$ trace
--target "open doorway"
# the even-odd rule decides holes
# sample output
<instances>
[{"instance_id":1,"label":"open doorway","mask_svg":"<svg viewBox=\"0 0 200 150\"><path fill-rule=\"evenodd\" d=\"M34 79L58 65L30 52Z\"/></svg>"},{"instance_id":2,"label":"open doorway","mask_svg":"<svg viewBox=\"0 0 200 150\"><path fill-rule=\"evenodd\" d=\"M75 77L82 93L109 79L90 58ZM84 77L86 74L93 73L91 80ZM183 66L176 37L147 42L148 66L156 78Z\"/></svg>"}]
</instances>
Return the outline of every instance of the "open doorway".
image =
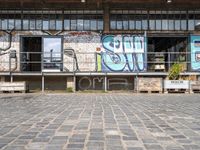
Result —
<instances>
[{"instance_id":1,"label":"open doorway","mask_svg":"<svg viewBox=\"0 0 200 150\"><path fill-rule=\"evenodd\" d=\"M40 72L41 70L41 63L42 57L41 59L42 47L42 37L22 37L21 46L22 46L21 53L21 70L24 71L31 71Z\"/></svg>"},{"instance_id":2,"label":"open doorway","mask_svg":"<svg viewBox=\"0 0 200 150\"><path fill-rule=\"evenodd\" d=\"M171 66L175 63L183 63L184 65L184 69L187 70L187 48L188 38L186 37L149 37L148 40L148 70L151 71L161 72L168 71Z\"/></svg>"},{"instance_id":3,"label":"open doorway","mask_svg":"<svg viewBox=\"0 0 200 150\"><path fill-rule=\"evenodd\" d=\"M21 39L21 71L30 72L42 72L40 71L47 72L59 72L63 70L63 47L62 42L63 44L63 40L62 36L42 36L38 37L34 36L27 37L23 36Z\"/></svg>"}]
</instances>

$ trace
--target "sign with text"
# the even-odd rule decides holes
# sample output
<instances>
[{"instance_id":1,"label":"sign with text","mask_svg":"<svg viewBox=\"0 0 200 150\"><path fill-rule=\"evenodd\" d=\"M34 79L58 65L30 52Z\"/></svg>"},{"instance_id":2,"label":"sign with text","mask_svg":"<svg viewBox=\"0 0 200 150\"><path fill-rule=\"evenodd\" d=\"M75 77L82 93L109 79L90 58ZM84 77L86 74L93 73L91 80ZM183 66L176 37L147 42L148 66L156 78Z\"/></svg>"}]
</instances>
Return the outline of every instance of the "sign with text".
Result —
<instances>
[{"instance_id":1,"label":"sign with text","mask_svg":"<svg viewBox=\"0 0 200 150\"><path fill-rule=\"evenodd\" d=\"M167 89L189 89L189 81L187 80L164 80L164 88Z\"/></svg>"}]
</instances>

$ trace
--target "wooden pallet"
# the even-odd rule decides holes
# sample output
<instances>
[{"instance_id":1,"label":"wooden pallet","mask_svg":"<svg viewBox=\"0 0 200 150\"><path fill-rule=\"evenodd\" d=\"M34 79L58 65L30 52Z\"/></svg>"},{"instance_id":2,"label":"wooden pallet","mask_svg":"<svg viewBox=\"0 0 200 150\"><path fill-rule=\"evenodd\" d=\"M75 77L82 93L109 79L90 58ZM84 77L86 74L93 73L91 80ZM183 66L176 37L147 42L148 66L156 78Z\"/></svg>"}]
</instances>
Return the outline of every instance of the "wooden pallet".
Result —
<instances>
[{"instance_id":1,"label":"wooden pallet","mask_svg":"<svg viewBox=\"0 0 200 150\"><path fill-rule=\"evenodd\" d=\"M200 81L192 81L191 84L191 88L190 93L200 93Z\"/></svg>"},{"instance_id":2,"label":"wooden pallet","mask_svg":"<svg viewBox=\"0 0 200 150\"><path fill-rule=\"evenodd\" d=\"M191 89L190 93L200 93L200 89Z\"/></svg>"},{"instance_id":3,"label":"wooden pallet","mask_svg":"<svg viewBox=\"0 0 200 150\"><path fill-rule=\"evenodd\" d=\"M190 92L186 89L168 89L163 92L165 93L185 93L186 94Z\"/></svg>"},{"instance_id":4,"label":"wooden pallet","mask_svg":"<svg viewBox=\"0 0 200 150\"><path fill-rule=\"evenodd\" d=\"M155 91L145 90L141 90L137 92L142 93L146 93L151 94L152 92L152 94L156 93L161 94L163 92L161 91Z\"/></svg>"},{"instance_id":5,"label":"wooden pallet","mask_svg":"<svg viewBox=\"0 0 200 150\"><path fill-rule=\"evenodd\" d=\"M26 91L0 91L0 94L13 93L26 93Z\"/></svg>"}]
</instances>

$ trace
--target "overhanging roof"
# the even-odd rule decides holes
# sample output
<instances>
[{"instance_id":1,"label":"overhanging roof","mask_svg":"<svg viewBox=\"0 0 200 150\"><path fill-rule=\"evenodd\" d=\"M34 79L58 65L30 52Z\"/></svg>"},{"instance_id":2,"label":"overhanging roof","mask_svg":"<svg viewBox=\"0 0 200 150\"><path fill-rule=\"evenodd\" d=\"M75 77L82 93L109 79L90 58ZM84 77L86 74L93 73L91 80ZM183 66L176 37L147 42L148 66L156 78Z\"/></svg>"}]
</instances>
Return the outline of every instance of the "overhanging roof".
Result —
<instances>
[{"instance_id":1,"label":"overhanging roof","mask_svg":"<svg viewBox=\"0 0 200 150\"><path fill-rule=\"evenodd\" d=\"M26 9L34 8L32 9L50 8L54 8L75 9L83 9L87 8L92 9L100 9L104 7L105 6L109 6L109 7L118 9L123 8L129 8L127 9L136 8L140 9L143 8L166 8L168 9L173 8L180 9L185 8L183 9L191 8L200 9L200 0L172 0L172 3L167 3L166 0L84 0L87 2L83 3L82 4L81 0L0 0L0 8L2 9L6 9L21 8Z\"/></svg>"}]
</instances>

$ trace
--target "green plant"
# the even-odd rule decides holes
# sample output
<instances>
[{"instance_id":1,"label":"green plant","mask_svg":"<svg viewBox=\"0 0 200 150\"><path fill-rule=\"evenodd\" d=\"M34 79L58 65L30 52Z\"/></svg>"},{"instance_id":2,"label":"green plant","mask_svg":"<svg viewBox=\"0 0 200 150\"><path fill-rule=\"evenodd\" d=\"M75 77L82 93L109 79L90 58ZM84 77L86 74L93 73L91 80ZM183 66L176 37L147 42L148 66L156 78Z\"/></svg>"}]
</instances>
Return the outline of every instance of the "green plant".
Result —
<instances>
[{"instance_id":1,"label":"green plant","mask_svg":"<svg viewBox=\"0 0 200 150\"><path fill-rule=\"evenodd\" d=\"M178 80L180 78L180 74L183 70L183 68L182 64L176 63L175 64L174 63L170 69L169 74L168 76L169 80Z\"/></svg>"},{"instance_id":2,"label":"green plant","mask_svg":"<svg viewBox=\"0 0 200 150\"><path fill-rule=\"evenodd\" d=\"M67 90L68 93L70 93L74 92L72 87L68 87Z\"/></svg>"}]
</instances>

